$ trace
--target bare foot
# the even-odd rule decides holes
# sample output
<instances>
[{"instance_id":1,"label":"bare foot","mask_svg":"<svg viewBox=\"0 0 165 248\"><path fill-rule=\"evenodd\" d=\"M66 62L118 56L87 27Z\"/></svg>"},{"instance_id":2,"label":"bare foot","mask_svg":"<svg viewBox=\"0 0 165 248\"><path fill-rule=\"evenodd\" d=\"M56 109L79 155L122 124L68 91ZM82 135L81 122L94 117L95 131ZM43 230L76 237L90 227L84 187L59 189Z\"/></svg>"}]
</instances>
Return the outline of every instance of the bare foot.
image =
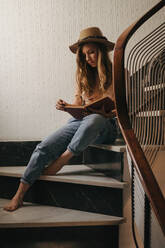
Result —
<instances>
[{"instance_id":1,"label":"bare foot","mask_svg":"<svg viewBox=\"0 0 165 248\"><path fill-rule=\"evenodd\" d=\"M14 211L23 205L23 200L19 198L15 197L13 197L9 203L9 204L4 207L3 209L7 211Z\"/></svg>"}]
</instances>

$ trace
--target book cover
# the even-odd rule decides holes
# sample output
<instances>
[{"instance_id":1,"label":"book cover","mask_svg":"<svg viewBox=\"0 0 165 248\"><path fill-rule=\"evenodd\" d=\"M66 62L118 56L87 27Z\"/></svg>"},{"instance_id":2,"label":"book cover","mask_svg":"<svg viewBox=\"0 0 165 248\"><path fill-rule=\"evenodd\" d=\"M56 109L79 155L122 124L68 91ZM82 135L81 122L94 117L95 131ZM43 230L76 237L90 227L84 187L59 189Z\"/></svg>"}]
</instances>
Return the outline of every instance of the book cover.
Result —
<instances>
[{"instance_id":1,"label":"book cover","mask_svg":"<svg viewBox=\"0 0 165 248\"><path fill-rule=\"evenodd\" d=\"M98 99L98 100L86 105L82 106L71 105L67 105L64 110L69 113L75 118L77 119L81 119L86 116L92 113L98 113L98 112L103 115L107 117L108 113L109 115L115 107L114 103L111 99L110 97L104 97L100 99Z\"/></svg>"}]
</instances>

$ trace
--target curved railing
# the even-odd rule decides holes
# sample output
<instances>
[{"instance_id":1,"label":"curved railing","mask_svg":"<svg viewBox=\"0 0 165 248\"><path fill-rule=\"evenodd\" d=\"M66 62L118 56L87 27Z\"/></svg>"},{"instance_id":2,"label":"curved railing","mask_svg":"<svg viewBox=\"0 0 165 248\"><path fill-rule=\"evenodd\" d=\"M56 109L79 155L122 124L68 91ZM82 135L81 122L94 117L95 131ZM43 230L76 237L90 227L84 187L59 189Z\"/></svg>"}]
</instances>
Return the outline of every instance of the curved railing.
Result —
<instances>
[{"instance_id":1,"label":"curved railing","mask_svg":"<svg viewBox=\"0 0 165 248\"><path fill-rule=\"evenodd\" d=\"M137 21L130 26L121 34L116 43L114 51L114 59L113 72L114 84L115 100L118 122L129 152L131 158L135 167L139 179L148 198L162 231L165 236L165 200L161 190L152 170L152 164L156 156L157 151L163 147L165 147L165 137L161 135L162 129L164 133L164 128L162 120L164 117L165 107L164 109L165 95L164 91L165 85L165 38L162 40L162 28L164 34L165 24L163 24L147 37L148 40L143 39L141 42L134 46L129 55L126 62L125 55L126 46L128 42L137 29L162 8L165 6L165 1L161 1ZM159 82L155 85L151 83L155 77L159 77ZM151 79L144 80L146 75L150 75ZM153 132L154 130L159 130L152 135L151 128ZM155 149L150 151L149 147ZM147 50L150 45L151 49ZM138 94L134 93L138 90ZM160 81L160 75L162 78Z\"/></svg>"}]
</instances>

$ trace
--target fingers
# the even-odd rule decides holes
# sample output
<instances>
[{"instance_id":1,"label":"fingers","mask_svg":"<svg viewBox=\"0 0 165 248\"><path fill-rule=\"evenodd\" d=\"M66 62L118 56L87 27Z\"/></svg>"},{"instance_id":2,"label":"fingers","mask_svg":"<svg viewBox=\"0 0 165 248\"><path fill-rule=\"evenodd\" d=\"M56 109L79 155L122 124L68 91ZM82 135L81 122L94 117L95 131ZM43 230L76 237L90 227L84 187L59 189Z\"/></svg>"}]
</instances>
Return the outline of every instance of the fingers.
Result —
<instances>
[{"instance_id":1,"label":"fingers","mask_svg":"<svg viewBox=\"0 0 165 248\"><path fill-rule=\"evenodd\" d=\"M59 99L56 104L56 109L59 110L64 110L67 103L61 99Z\"/></svg>"}]
</instances>

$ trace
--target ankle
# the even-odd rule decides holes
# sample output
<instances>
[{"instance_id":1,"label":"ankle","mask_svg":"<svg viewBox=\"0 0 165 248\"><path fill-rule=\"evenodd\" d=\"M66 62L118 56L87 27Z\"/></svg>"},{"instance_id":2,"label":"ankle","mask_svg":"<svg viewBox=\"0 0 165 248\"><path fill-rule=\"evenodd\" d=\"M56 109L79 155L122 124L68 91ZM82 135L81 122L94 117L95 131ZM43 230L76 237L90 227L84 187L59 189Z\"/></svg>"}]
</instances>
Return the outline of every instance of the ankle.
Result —
<instances>
[{"instance_id":1,"label":"ankle","mask_svg":"<svg viewBox=\"0 0 165 248\"><path fill-rule=\"evenodd\" d=\"M18 202L23 201L23 195L17 194L13 197L13 200L20 201Z\"/></svg>"},{"instance_id":2,"label":"ankle","mask_svg":"<svg viewBox=\"0 0 165 248\"><path fill-rule=\"evenodd\" d=\"M14 199L23 200L25 194L29 188L30 186L31 185L27 184L21 182L17 191L14 197L13 196Z\"/></svg>"}]
</instances>

